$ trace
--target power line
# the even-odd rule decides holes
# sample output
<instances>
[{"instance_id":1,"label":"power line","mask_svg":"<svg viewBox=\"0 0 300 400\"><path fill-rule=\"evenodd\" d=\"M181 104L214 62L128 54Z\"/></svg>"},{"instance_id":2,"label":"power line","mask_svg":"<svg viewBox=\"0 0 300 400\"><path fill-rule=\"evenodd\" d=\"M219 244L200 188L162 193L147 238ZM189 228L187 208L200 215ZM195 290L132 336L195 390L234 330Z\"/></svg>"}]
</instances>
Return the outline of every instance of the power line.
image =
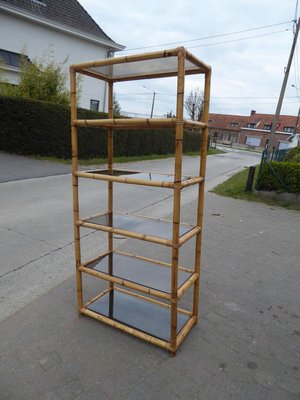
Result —
<instances>
[{"instance_id":1,"label":"power line","mask_svg":"<svg viewBox=\"0 0 300 400\"><path fill-rule=\"evenodd\" d=\"M266 36L270 36L270 35L279 33L284 32L290 30L288 29L283 29L285 30L276 31L268 33L257 35L246 37L244 38L234 39L226 41L212 43L200 45L194 46L190 46L188 47L189 49L203 47L211 46L216 45L222 44L235 42L252 39L255 38Z\"/></svg>"},{"instance_id":2,"label":"power line","mask_svg":"<svg viewBox=\"0 0 300 400\"><path fill-rule=\"evenodd\" d=\"M274 24L259 27L251 28L243 30L220 34L208 36L200 38L181 41L172 42L160 44L155 44L153 45L134 48L131 48L123 50L124 51L140 50L149 48L165 46L180 44L192 42L196 41L200 41L210 39L238 34L244 33L256 30L264 29L276 26L282 25L293 22L293 20L289 20L289 21L282 22Z\"/></svg>"}]
</instances>

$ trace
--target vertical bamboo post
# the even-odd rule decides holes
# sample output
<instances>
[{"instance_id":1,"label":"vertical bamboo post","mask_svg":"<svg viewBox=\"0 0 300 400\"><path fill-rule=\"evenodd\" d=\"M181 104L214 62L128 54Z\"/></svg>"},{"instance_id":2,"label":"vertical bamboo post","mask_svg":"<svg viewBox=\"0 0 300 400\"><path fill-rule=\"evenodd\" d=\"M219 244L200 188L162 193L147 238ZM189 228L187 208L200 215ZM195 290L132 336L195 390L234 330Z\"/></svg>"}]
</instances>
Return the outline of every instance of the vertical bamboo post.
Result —
<instances>
[{"instance_id":1,"label":"vertical bamboo post","mask_svg":"<svg viewBox=\"0 0 300 400\"><path fill-rule=\"evenodd\" d=\"M172 262L171 285L171 321L170 344L172 349L172 353L175 354L177 349L177 312L178 290L178 272L179 244L179 234L180 212L181 190L182 158L183 136L183 117L184 95L185 67L185 49L181 47L178 51L178 66L177 89L176 121L175 136L175 160L174 173L175 177L174 188L173 219L172 246Z\"/></svg>"},{"instance_id":2,"label":"vertical bamboo post","mask_svg":"<svg viewBox=\"0 0 300 400\"><path fill-rule=\"evenodd\" d=\"M195 254L195 271L199 274L197 279L194 285L193 308L193 314L196 319L196 324L198 319L199 299L200 278L201 260L201 251L202 229L203 218L204 198L204 181L199 183L198 192L198 199L197 222L197 226L200 226L201 228L200 232L196 235ZM200 170L199 175L204 178L205 177L206 167L207 146L208 138L208 127L202 129L201 147ZM204 107L203 111L202 122L207 123L208 125L209 111L210 87L211 77L211 70L205 74L204 99Z\"/></svg>"},{"instance_id":3,"label":"vertical bamboo post","mask_svg":"<svg viewBox=\"0 0 300 400\"><path fill-rule=\"evenodd\" d=\"M78 312L81 316L81 309L83 306L82 281L82 274L79 268L81 263L80 240L80 227L76 223L79 219L79 208L78 185L78 177L74 174L78 169L78 150L77 131L77 127L73 125L73 121L77 118L77 111L76 88L76 75L75 71L71 67L70 72L70 90L71 112L71 136L72 158L72 174L73 196L73 207L74 229L75 248L76 268L76 276L77 296Z\"/></svg>"},{"instance_id":4,"label":"vertical bamboo post","mask_svg":"<svg viewBox=\"0 0 300 400\"><path fill-rule=\"evenodd\" d=\"M108 146L107 153L108 151L107 160L109 173L111 173L113 168L113 134L114 130L111 126L108 130ZM109 180L108 185L108 210L109 226L112 227L113 225L113 182ZM108 259L109 263L108 267L109 275L113 275L113 235L110 231L108 234L108 246L109 254ZM111 119L113 118L113 83L109 81L108 88L108 118ZM113 316L113 297L114 295L113 290L111 290L109 296L110 301L109 308L109 312L111 319ZM110 281L109 285L111 289L114 287L114 283Z\"/></svg>"}]
</instances>

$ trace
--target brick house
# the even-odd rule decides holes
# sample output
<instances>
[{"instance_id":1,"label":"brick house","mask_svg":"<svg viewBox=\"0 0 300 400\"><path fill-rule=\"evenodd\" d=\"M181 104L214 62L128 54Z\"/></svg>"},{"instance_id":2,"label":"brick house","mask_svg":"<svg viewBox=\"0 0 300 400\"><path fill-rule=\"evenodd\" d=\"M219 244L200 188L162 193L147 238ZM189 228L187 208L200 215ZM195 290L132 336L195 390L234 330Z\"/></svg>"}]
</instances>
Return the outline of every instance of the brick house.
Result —
<instances>
[{"instance_id":1,"label":"brick house","mask_svg":"<svg viewBox=\"0 0 300 400\"><path fill-rule=\"evenodd\" d=\"M247 147L264 149L269 142L271 135L272 122L274 116L271 114L262 114L258 113L254 110L252 110L249 116L228 115L220 114L210 114L209 121L209 132L212 138L216 139L218 144L219 143L230 145L242 145ZM300 125L297 120L297 116L280 115L278 124L273 144L275 149L282 148L295 147L300 144Z\"/></svg>"},{"instance_id":2,"label":"brick house","mask_svg":"<svg viewBox=\"0 0 300 400\"><path fill-rule=\"evenodd\" d=\"M98 25L80 4L77 0L0 0L0 56L4 61L5 77L11 84L18 84L19 76L20 53L24 54L30 60L36 58L42 58L44 53L57 63L61 63L68 58L63 67L67 73L66 88L70 87L68 73L70 64L82 62L93 59L100 59L113 56L115 51L121 50L125 47L113 41ZM106 83L100 81L95 83L90 77L83 77L82 90L80 100L80 106L101 111L106 111Z\"/></svg>"},{"instance_id":3,"label":"brick house","mask_svg":"<svg viewBox=\"0 0 300 400\"><path fill-rule=\"evenodd\" d=\"M218 143L227 144L236 144L239 142L239 138L241 129L247 121L248 117L246 116L235 115L215 114L211 113L209 116L209 133L212 138Z\"/></svg>"}]
</instances>

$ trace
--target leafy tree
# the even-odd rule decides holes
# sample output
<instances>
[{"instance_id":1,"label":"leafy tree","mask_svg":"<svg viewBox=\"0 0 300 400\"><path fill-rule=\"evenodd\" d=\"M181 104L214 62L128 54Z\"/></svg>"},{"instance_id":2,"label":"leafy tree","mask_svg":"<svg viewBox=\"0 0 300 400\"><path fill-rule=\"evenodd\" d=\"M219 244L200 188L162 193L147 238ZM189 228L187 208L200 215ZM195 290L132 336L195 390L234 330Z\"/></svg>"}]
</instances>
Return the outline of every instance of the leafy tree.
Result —
<instances>
[{"instance_id":1,"label":"leafy tree","mask_svg":"<svg viewBox=\"0 0 300 400\"><path fill-rule=\"evenodd\" d=\"M119 103L119 102L115 96L114 94L113 99L113 116L116 117L120 116L121 114L121 107Z\"/></svg>"},{"instance_id":2,"label":"leafy tree","mask_svg":"<svg viewBox=\"0 0 300 400\"><path fill-rule=\"evenodd\" d=\"M187 99L184 104L187 113L192 120L200 121L202 116L203 110L203 103L204 99L203 97L203 93L198 87L193 91L191 91Z\"/></svg>"}]
</instances>

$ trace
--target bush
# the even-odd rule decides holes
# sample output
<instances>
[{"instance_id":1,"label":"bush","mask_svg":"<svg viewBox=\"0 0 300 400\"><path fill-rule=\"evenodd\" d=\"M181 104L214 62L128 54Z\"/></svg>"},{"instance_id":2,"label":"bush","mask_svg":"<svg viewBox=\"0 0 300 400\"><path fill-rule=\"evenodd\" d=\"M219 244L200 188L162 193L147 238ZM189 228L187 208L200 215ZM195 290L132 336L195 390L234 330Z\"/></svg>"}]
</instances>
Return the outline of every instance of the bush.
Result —
<instances>
[{"instance_id":1,"label":"bush","mask_svg":"<svg viewBox=\"0 0 300 400\"><path fill-rule=\"evenodd\" d=\"M281 192L300 193L300 164L292 162L286 161L284 162L270 162L270 165L276 174L272 171L270 167L265 163L263 164L260 176L258 177L257 186L258 190L274 191ZM277 174L280 178L280 179L275 175ZM284 184L281 183L284 182Z\"/></svg>"},{"instance_id":2,"label":"bush","mask_svg":"<svg viewBox=\"0 0 300 400\"><path fill-rule=\"evenodd\" d=\"M71 159L70 120L70 111L69 107L56 104L32 100L17 98L0 97L0 150L25 155L35 155L55 157L67 159ZM114 131L114 156L128 156L158 154L169 154L174 153L174 129L166 130L159 129L151 130L139 130ZM95 128L78 128L78 138L79 158L84 159L107 156L107 135L105 129ZM185 136L183 144L184 151L198 151L201 138L199 134L188 132ZM78 118L85 119L106 118L107 114L78 108Z\"/></svg>"},{"instance_id":3,"label":"bush","mask_svg":"<svg viewBox=\"0 0 300 400\"><path fill-rule=\"evenodd\" d=\"M300 163L300 146L298 146L296 147L291 149L287 151L285 158L285 161Z\"/></svg>"}]
</instances>

